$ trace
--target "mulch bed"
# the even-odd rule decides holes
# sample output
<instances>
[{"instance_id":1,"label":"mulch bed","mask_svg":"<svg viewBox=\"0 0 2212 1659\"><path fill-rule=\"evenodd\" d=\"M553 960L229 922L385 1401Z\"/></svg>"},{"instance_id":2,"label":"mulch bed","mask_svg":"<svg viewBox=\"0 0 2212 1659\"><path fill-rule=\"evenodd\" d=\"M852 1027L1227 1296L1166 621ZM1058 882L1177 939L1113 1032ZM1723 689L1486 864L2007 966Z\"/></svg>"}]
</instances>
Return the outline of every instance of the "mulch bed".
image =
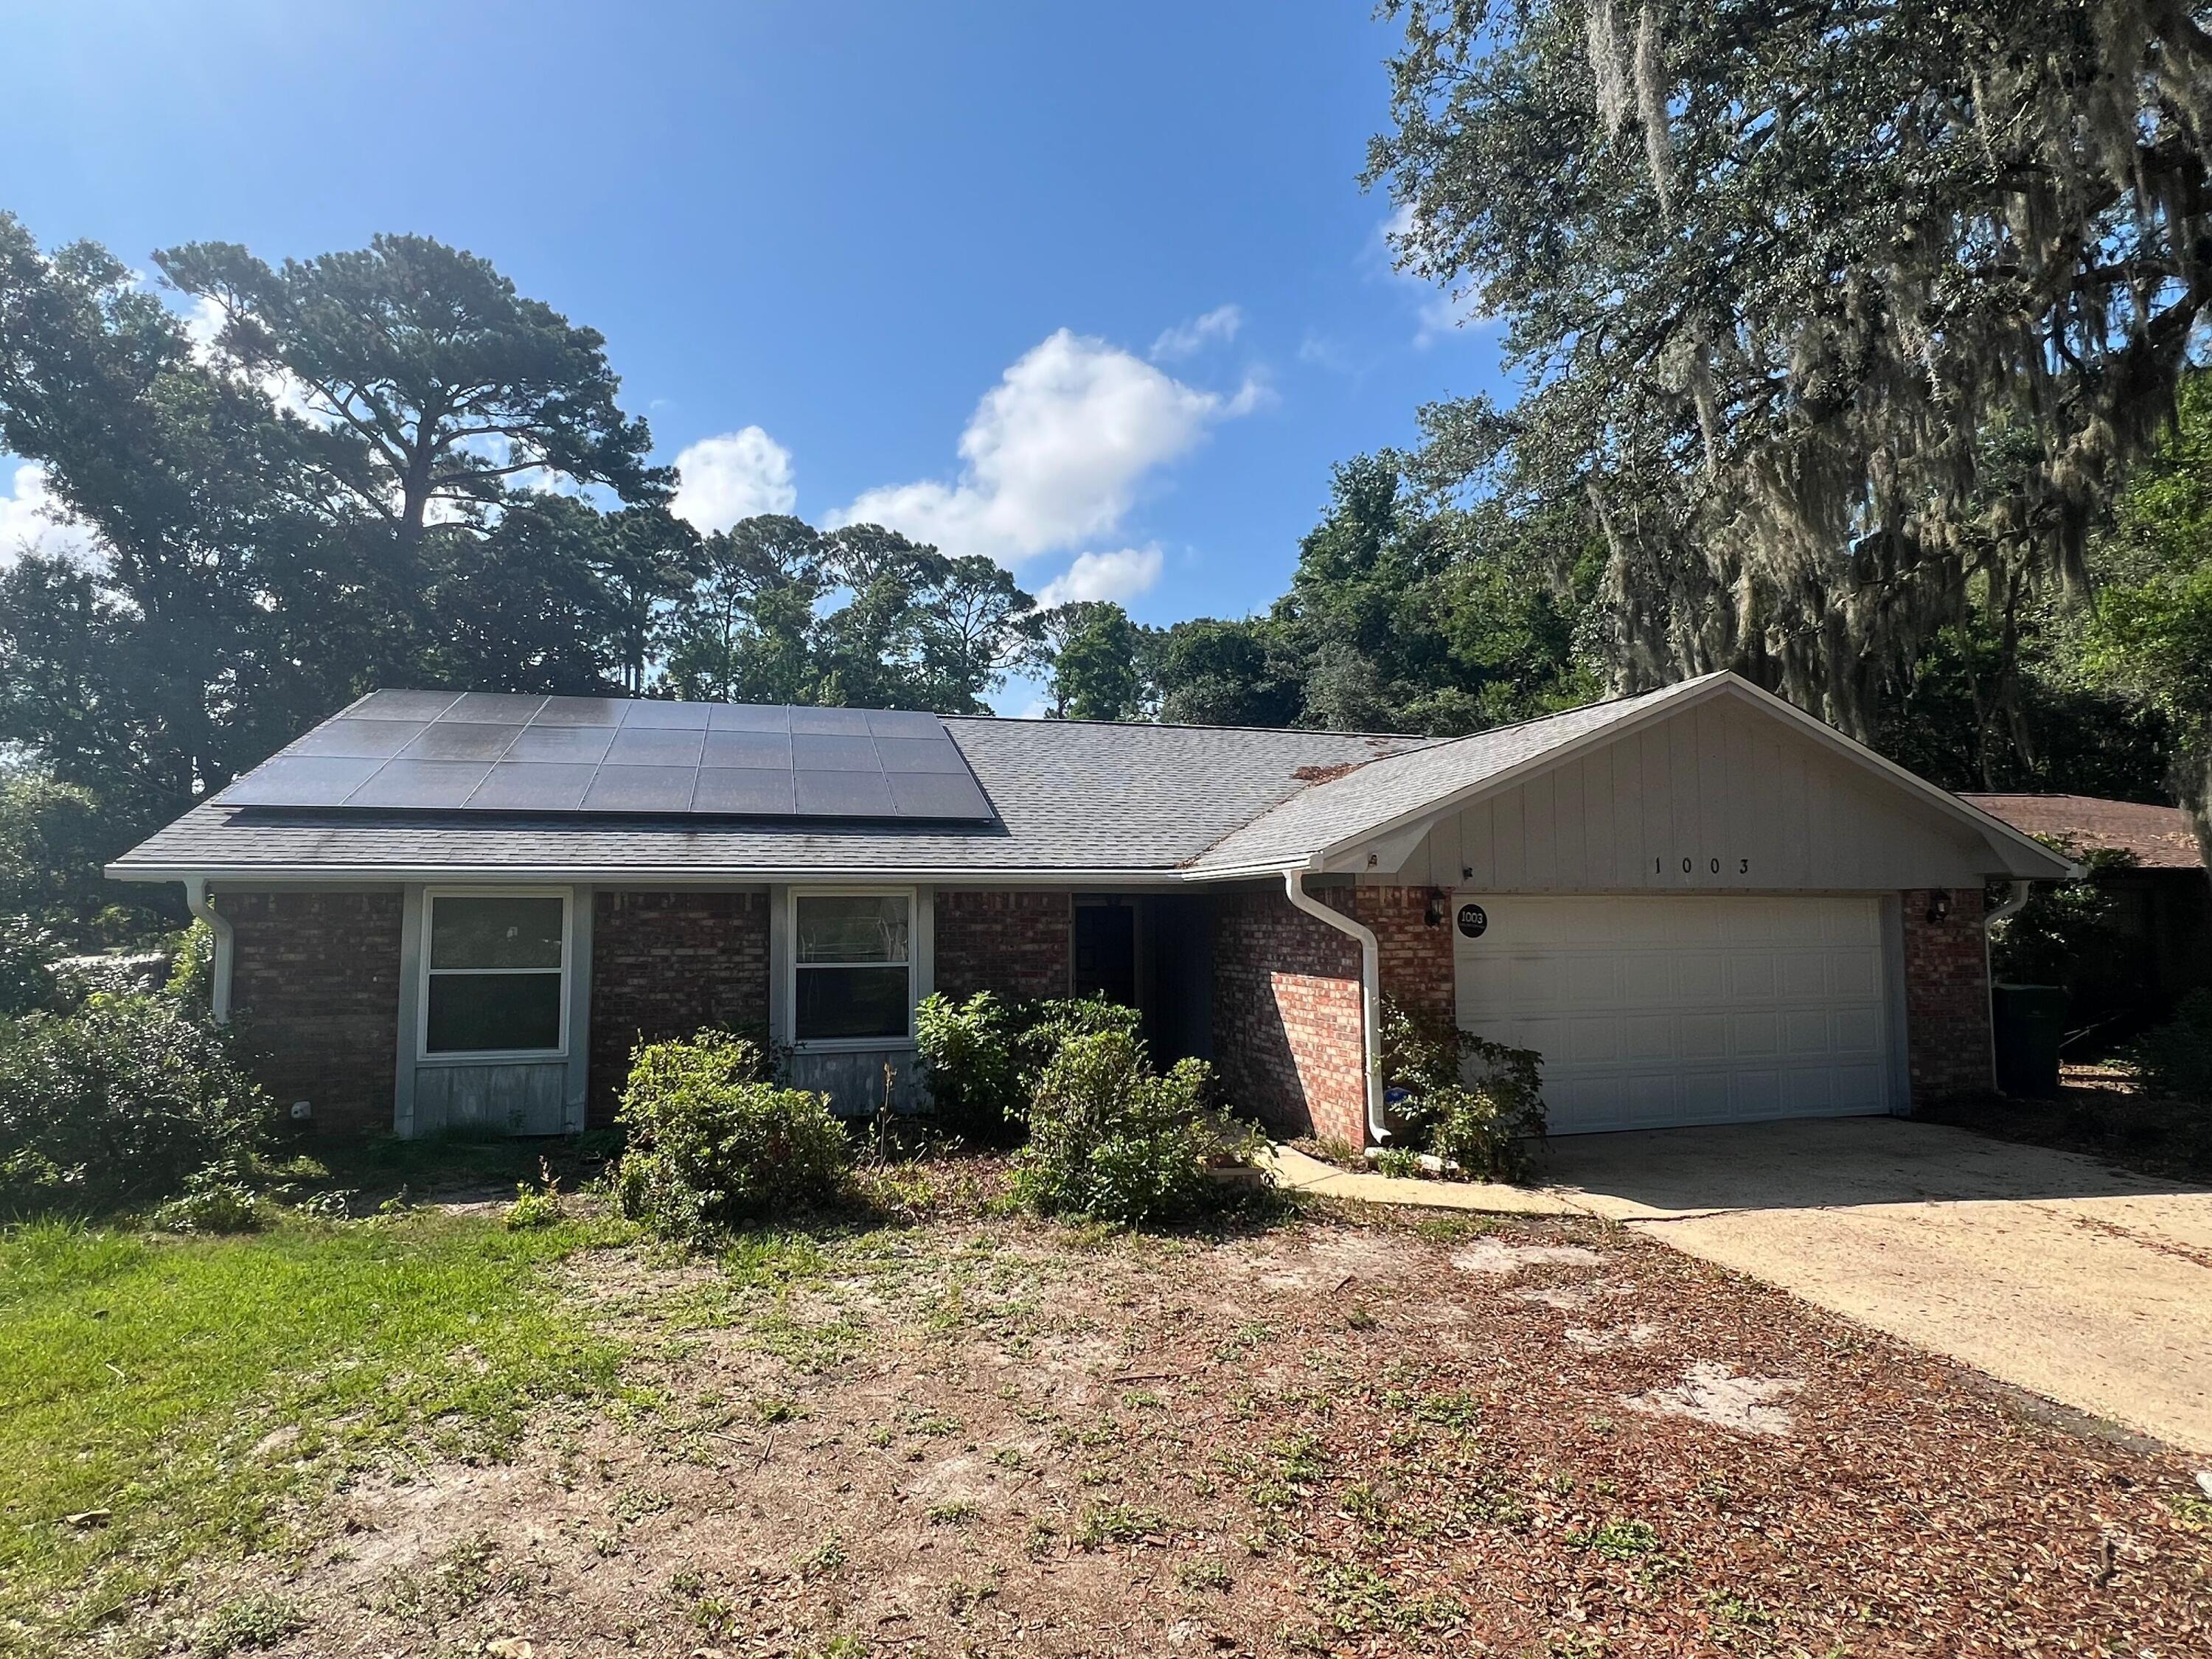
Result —
<instances>
[{"instance_id":1,"label":"mulch bed","mask_svg":"<svg viewBox=\"0 0 2212 1659\"><path fill-rule=\"evenodd\" d=\"M287 1595L305 1620L284 1653L805 1655L1506 1654L2185 1654L2212 1651L2212 1534L2185 1460L2033 1421L1980 1378L1643 1239L1595 1224L1400 1219L1329 1212L1215 1241L1100 1237L969 1212L822 1240L819 1258L737 1276L625 1252L584 1259L574 1290L640 1344L635 1398L616 1407L553 1413L512 1467L416 1463L357 1482L318 1516L303 1554L254 1560L208 1594Z\"/></svg>"},{"instance_id":2,"label":"mulch bed","mask_svg":"<svg viewBox=\"0 0 2212 1659\"><path fill-rule=\"evenodd\" d=\"M1996 1137L2094 1157L2157 1176L2212 1182L2212 1103L2180 1100L2147 1094L2129 1066L2113 1062L2067 1064L2062 1067L2060 1096L2049 1100L1990 1097L1939 1106L1927 1116Z\"/></svg>"}]
</instances>

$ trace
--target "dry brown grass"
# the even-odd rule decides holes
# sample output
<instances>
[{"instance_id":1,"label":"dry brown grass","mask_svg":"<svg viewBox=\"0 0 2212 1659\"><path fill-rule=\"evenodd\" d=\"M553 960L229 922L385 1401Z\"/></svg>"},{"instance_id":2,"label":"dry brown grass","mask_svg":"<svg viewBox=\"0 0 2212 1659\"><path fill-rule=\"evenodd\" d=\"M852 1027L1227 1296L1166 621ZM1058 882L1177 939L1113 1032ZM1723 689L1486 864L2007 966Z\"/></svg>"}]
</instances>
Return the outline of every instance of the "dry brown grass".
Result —
<instances>
[{"instance_id":1,"label":"dry brown grass","mask_svg":"<svg viewBox=\"0 0 2212 1659\"><path fill-rule=\"evenodd\" d=\"M906 1224L754 1237L721 1263L665 1261L634 1246L572 1258L567 1291L632 1350L630 1402L549 1405L511 1462L394 1459L303 1520L310 1542L211 1573L191 1593L198 1608L278 1604L300 1622L272 1650L282 1654L1152 1655L1164 1653L1829 1654L2206 1651L2212 1544L2179 1461L2027 1421L1976 1377L1643 1240L1589 1223L1498 1225L1322 1212L1212 1240L1097 1237L932 1201L918 1183Z\"/></svg>"}]
</instances>

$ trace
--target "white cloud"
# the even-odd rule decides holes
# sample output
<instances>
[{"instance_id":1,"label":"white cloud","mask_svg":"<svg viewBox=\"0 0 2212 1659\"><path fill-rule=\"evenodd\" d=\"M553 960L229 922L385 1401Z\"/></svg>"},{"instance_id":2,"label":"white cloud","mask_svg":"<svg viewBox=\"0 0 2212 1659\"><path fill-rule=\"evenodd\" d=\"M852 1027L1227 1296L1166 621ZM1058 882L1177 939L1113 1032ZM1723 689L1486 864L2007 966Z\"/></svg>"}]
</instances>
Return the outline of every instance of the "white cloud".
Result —
<instances>
[{"instance_id":1,"label":"white cloud","mask_svg":"<svg viewBox=\"0 0 2212 1659\"><path fill-rule=\"evenodd\" d=\"M82 525L60 520L64 509L48 489L44 467L27 461L15 466L9 494L0 494L0 568L3 568L28 550L89 563L96 557L98 543L93 532Z\"/></svg>"},{"instance_id":2,"label":"white cloud","mask_svg":"<svg viewBox=\"0 0 2212 1659\"><path fill-rule=\"evenodd\" d=\"M980 403L958 441L963 468L955 483L927 480L870 489L830 518L832 524L878 522L956 555L983 553L1009 564L1111 533L1128 513L1146 477L1198 447L1212 424L1248 413L1266 394L1255 382L1228 398L1185 385L1118 347L1062 328L1018 360Z\"/></svg>"},{"instance_id":3,"label":"white cloud","mask_svg":"<svg viewBox=\"0 0 2212 1659\"><path fill-rule=\"evenodd\" d=\"M672 510L702 532L726 530L742 519L765 514L789 514L797 501L790 451L774 441L759 425L750 425L734 432L711 436L688 446L675 458L679 480Z\"/></svg>"},{"instance_id":4,"label":"white cloud","mask_svg":"<svg viewBox=\"0 0 2212 1659\"><path fill-rule=\"evenodd\" d=\"M1086 551L1079 555L1064 574L1044 586L1037 595L1038 606L1047 608L1079 601L1124 601L1148 591L1156 582L1162 570L1163 555L1157 546L1148 546L1103 552Z\"/></svg>"},{"instance_id":5,"label":"white cloud","mask_svg":"<svg viewBox=\"0 0 2212 1659\"><path fill-rule=\"evenodd\" d=\"M1154 343L1149 356L1155 361L1176 360L1191 356L1216 341L1225 343L1234 339L1244 319L1240 307L1231 303L1223 305L1194 319L1164 331Z\"/></svg>"},{"instance_id":6,"label":"white cloud","mask_svg":"<svg viewBox=\"0 0 2212 1659\"><path fill-rule=\"evenodd\" d=\"M1454 290L1442 288L1428 279L1395 267L1395 258L1417 227L1412 204L1401 204L1382 228L1382 235L1395 280L1419 292L1414 346L1423 349L1455 331L1481 328L1495 319L1480 307L1479 298L1471 289Z\"/></svg>"}]
</instances>

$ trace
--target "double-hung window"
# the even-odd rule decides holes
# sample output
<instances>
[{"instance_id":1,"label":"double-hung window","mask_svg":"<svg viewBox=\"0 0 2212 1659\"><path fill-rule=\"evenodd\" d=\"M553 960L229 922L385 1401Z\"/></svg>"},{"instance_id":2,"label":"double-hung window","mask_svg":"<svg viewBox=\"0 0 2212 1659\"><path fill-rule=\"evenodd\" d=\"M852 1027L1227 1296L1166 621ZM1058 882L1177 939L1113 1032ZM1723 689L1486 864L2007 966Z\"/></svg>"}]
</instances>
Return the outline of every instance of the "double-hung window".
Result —
<instances>
[{"instance_id":1,"label":"double-hung window","mask_svg":"<svg viewBox=\"0 0 2212 1659\"><path fill-rule=\"evenodd\" d=\"M424 1055L557 1054L564 1051L569 898L563 893L431 893L426 898L423 1002L421 1011Z\"/></svg>"},{"instance_id":2,"label":"double-hung window","mask_svg":"<svg viewBox=\"0 0 2212 1659\"><path fill-rule=\"evenodd\" d=\"M800 893L793 900L793 1036L798 1042L863 1042L872 1039L903 1040L910 1035L912 1007L912 896L906 893Z\"/></svg>"}]
</instances>

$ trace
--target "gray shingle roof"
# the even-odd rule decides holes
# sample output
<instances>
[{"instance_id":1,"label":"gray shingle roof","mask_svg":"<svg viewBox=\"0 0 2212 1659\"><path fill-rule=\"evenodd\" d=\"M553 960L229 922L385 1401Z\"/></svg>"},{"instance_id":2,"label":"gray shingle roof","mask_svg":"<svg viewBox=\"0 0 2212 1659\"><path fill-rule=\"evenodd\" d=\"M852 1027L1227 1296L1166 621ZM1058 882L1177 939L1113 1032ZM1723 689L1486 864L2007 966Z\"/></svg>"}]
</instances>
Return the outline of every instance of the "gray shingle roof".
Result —
<instances>
[{"instance_id":1,"label":"gray shingle roof","mask_svg":"<svg viewBox=\"0 0 2212 1659\"><path fill-rule=\"evenodd\" d=\"M1419 748L1422 739L1328 732L951 718L945 722L1000 816L995 824L903 826L893 823L561 817L229 807L203 803L112 866L117 875L163 876L260 871L664 872L673 878L787 870L863 873L1168 872L1189 863L1222 837L1304 788L1313 773Z\"/></svg>"},{"instance_id":2,"label":"gray shingle roof","mask_svg":"<svg viewBox=\"0 0 2212 1659\"><path fill-rule=\"evenodd\" d=\"M1315 783L1225 836L1192 864L1194 873L1278 866L1303 859L1317 850L1384 829L1398 819L1596 731L1634 717L1660 700L1681 695L1692 680L1638 696L1598 703L1384 757L1333 780Z\"/></svg>"}]
</instances>

